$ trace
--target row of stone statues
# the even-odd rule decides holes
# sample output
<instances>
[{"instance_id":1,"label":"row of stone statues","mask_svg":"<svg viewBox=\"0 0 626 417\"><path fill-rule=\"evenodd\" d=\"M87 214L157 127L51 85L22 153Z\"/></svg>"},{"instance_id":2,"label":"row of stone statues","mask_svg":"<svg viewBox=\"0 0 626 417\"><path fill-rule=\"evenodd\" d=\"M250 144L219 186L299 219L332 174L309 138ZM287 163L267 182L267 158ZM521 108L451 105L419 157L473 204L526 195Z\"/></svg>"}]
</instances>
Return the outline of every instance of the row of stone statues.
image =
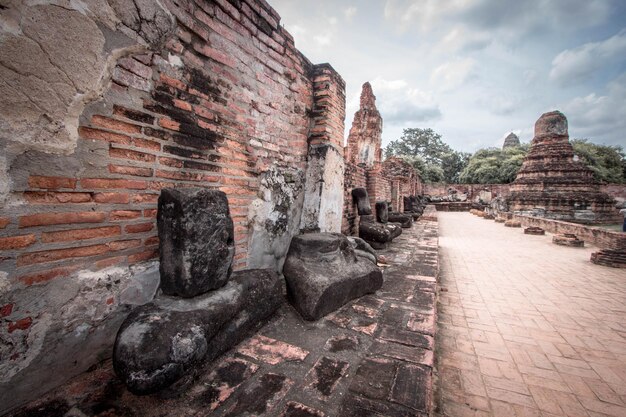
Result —
<instances>
[{"instance_id":1,"label":"row of stone statues","mask_svg":"<svg viewBox=\"0 0 626 417\"><path fill-rule=\"evenodd\" d=\"M222 191L193 188L180 189L163 189L159 198L157 220L160 243L160 292L153 301L132 311L120 328L114 347L113 361L115 371L131 392L140 395L154 393L165 389L177 391L191 381L204 364L210 362L248 336L266 322L287 298L305 320L316 320L339 308L352 299L374 292L382 286L384 276L377 265L378 257L373 248L383 248L423 213L425 201L418 197L405 197L403 213L393 212L387 201L377 202L374 215L365 189L354 189L353 194L360 218L359 237L349 237L335 233L307 233L293 237L282 271L284 279L272 269L255 269L232 272L232 264L235 252L233 225L226 196Z\"/></svg>"}]
</instances>

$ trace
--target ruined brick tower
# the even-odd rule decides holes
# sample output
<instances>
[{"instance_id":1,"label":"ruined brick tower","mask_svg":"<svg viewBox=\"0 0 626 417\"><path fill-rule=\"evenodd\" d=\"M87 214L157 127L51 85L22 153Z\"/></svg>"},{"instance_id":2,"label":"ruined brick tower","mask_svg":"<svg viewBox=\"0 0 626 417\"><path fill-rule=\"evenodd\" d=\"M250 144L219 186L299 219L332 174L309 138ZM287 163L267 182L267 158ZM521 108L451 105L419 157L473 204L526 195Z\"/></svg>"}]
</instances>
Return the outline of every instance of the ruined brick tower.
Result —
<instances>
[{"instance_id":1,"label":"ruined brick tower","mask_svg":"<svg viewBox=\"0 0 626 417\"><path fill-rule=\"evenodd\" d=\"M517 213L534 215L547 218L582 223L607 223L614 222L617 213L613 206L614 202L612 198L599 190L599 184L593 180L593 172L582 162L576 160L572 146L569 141L567 118L557 110L542 115L535 125L535 136L531 143L531 147L516 178L511 187L511 194L508 200L510 210Z\"/></svg>"}]
</instances>

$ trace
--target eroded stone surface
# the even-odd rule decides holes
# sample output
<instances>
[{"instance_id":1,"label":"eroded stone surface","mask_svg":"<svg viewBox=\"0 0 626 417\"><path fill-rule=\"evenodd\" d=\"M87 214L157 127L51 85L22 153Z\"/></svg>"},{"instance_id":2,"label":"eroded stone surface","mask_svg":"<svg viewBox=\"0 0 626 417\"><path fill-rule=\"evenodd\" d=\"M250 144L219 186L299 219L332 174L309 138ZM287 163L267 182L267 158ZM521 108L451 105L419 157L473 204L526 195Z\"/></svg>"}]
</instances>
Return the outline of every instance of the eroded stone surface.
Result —
<instances>
[{"instance_id":1,"label":"eroded stone surface","mask_svg":"<svg viewBox=\"0 0 626 417\"><path fill-rule=\"evenodd\" d=\"M113 360L115 371L134 394L147 394L157 392L173 384L183 377L196 372L197 366L204 362L209 362L233 346L244 338L261 323L272 315L283 301L283 285L277 274L269 270L247 270L234 273L231 281L221 289L190 299L171 297L160 297L151 303L135 309L122 324L115 343Z\"/></svg>"},{"instance_id":2,"label":"eroded stone surface","mask_svg":"<svg viewBox=\"0 0 626 417\"><path fill-rule=\"evenodd\" d=\"M187 297L192 297L223 286L227 281L231 272L231 265L235 250L234 243L234 229L229 210L226 194L220 191L197 188L188 188L184 189L163 189L159 198L157 221L159 231L161 288L165 294Z\"/></svg>"},{"instance_id":3,"label":"eroded stone surface","mask_svg":"<svg viewBox=\"0 0 626 417\"><path fill-rule=\"evenodd\" d=\"M357 257L347 238L341 234L311 233L298 236L293 239L284 267L283 271L287 284L288 296L291 302L306 320L316 320L340 307L350 300L375 291L382 285L382 274L378 267L367 261Z\"/></svg>"}]
</instances>

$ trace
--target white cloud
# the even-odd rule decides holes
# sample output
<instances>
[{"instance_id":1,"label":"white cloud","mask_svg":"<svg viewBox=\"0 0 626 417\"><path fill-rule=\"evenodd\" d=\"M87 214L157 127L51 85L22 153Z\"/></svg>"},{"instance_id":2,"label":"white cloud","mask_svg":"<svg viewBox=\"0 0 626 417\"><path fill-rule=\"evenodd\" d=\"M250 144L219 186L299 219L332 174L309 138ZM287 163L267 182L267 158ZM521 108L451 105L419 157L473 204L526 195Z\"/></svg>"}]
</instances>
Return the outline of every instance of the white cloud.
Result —
<instances>
[{"instance_id":1,"label":"white cloud","mask_svg":"<svg viewBox=\"0 0 626 417\"><path fill-rule=\"evenodd\" d=\"M406 80L388 80L378 77L371 81L372 88L377 99L376 103L385 123L391 125L398 125L435 120L441 118L441 112L438 105L431 94L410 86Z\"/></svg>"},{"instance_id":2,"label":"white cloud","mask_svg":"<svg viewBox=\"0 0 626 417\"><path fill-rule=\"evenodd\" d=\"M471 75L472 70L476 64L475 60L471 58L467 58L461 59L459 58L452 61L447 62L435 68L431 75L431 84L435 86L442 91L447 91L452 90L464 84Z\"/></svg>"},{"instance_id":3,"label":"white cloud","mask_svg":"<svg viewBox=\"0 0 626 417\"><path fill-rule=\"evenodd\" d=\"M582 97L577 97L566 103L562 110L567 117L573 132L577 137L584 136L592 139L602 135L614 144L624 144L623 133L626 129L626 72L607 85L607 93L603 95L592 93Z\"/></svg>"},{"instance_id":4,"label":"white cloud","mask_svg":"<svg viewBox=\"0 0 626 417\"><path fill-rule=\"evenodd\" d=\"M442 50L454 52L462 50L471 50L482 49L491 43L493 39L491 35L486 32L469 30L468 28L463 25L458 25L450 30L440 41L438 47L442 49Z\"/></svg>"},{"instance_id":5,"label":"white cloud","mask_svg":"<svg viewBox=\"0 0 626 417\"><path fill-rule=\"evenodd\" d=\"M357 8L353 6L351 6L344 10L344 14L346 18L346 20L350 21L353 18L357 11Z\"/></svg>"},{"instance_id":6,"label":"white cloud","mask_svg":"<svg viewBox=\"0 0 626 417\"><path fill-rule=\"evenodd\" d=\"M329 33L324 33L314 36L313 39L321 46L325 46L330 44L332 40L332 35Z\"/></svg>"},{"instance_id":7,"label":"white cloud","mask_svg":"<svg viewBox=\"0 0 626 417\"><path fill-rule=\"evenodd\" d=\"M564 50L555 57L552 62L552 68L550 74L550 78L564 85L568 84L577 83L590 77L595 71L608 65L614 64L617 60L624 60L626 53L626 30L622 30L617 34L605 40L598 42L590 42L573 49Z\"/></svg>"}]
</instances>

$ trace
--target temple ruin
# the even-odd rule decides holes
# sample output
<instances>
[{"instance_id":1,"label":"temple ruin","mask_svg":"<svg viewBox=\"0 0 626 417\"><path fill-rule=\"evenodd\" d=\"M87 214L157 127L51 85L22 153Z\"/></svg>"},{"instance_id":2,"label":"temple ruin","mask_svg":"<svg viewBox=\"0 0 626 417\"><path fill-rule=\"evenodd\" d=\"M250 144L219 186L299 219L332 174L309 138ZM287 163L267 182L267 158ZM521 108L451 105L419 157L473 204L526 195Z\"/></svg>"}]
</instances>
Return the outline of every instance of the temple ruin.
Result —
<instances>
[{"instance_id":1,"label":"temple ruin","mask_svg":"<svg viewBox=\"0 0 626 417\"><path fill-rule=\"evenodd\" d=\"M592 171L576 158L569 140L567 119L561 112L553 111L542 115L535 124L535 135L531 143L531 147L515 180L511 185L508 197L509 210L516 213L580 223L612 223L620 221L615 206L615 200L607 194L600 191L599 184L594 180Z\"/></svg>"},{"instance_id":2,"label":"temple ruin","mask_svg":"<svg viewBox=\"0 0 626 417\"><path fill-rule=\"evenodd\" d=\"M578 223L614 221L613 201L575 157L569 143L565 116L555 111L538 120L531 149L514 184L424 184L418 171L402 157L382 158L383 122L371 84L366 82L345 144L346 83L329 63L314 64L298 50L276 11L264 0L71 1L42 0L33 2L11 1L1 7L0 100L0 380L0 414L23 417L34 415L214 415L348 416L379 415L432 415L437 305L440 267L437 214L432 204L440 193L456 201L443 201L438 209L466 211L530 235L562 234L601 248L591 259L594 264L624 268L626 239L616 232L600 231ZM511 132L502 147L519 146L519 138Z\"/></svg>"}]
</instances>

